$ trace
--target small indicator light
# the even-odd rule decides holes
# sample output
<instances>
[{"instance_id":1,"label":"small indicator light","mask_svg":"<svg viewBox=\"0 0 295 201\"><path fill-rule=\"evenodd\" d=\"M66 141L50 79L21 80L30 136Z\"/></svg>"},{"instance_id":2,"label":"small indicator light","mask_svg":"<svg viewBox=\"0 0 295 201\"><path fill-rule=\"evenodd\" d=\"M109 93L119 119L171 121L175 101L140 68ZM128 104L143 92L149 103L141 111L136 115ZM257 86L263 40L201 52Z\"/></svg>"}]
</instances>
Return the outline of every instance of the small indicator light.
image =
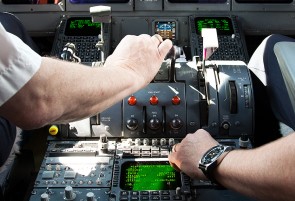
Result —
<instances>
[{"instance_id":1,"label":"small indicator light","mask_svg":"<svg viewBox=\"0 0 295 201\"><path fill-rule=\"evenodd\" d=\"M128 104L132 106L135 105L136 105L137 101L136 97L132 95L132 97L131 95L128 99Z\"/></svg>"},{"instance_id":2,"label":"small indicator light","mask_svg":"<svg viewBox=\"0 0 295 201\"><path fill-rule=\"evenodd\" d=\"M157 105L159 101L157 96L153 95L154 96L150 97L150 104L153 105Z\"/></svg>"},{"instance_id":3,"label":"small indicator light","mask_svg":"<svg viewBox=\"0 0 295 201\"><path fill-rule=\"evenodd\" d=\"M179 96L174 96L172 99L172 104L175 105L179 105L180 104L180 100L181 100Z\"/></svg>"}]
</instances>

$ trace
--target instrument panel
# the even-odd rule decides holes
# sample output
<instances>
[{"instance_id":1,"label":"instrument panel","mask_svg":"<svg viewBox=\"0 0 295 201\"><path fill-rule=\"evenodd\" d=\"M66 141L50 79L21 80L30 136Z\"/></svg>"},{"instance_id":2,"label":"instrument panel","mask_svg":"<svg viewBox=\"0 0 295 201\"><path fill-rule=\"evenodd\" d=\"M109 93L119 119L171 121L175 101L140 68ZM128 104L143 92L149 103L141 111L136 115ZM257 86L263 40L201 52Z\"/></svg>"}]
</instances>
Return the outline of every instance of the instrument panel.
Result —
<instances>
[{"instance_id":1,"label":"instrument panel","mask_svg":"<svg viewBox=\"0 0 295 201\"><path fill-rule=\"evenodd\" d=\"M0 11L14 12L25 25L31 35L35 37L54 37L50 56L60 57L66 50L66 43L74 44L76 56L80 58L82 63L92 67L98 67L103 57L107 57L126 34L159 34L165 39L169 39L181 50L179 57L165 60L153 81L145 88L129 96L103 112L81 122L58 125L58 136L48 136L48 146L31 193L30 201L67 200L107 200L112 201L139 200L219 200L223 198L230 200L251 200L226 190L216 191L216 186L209 182L192 180L184 174L175 171L170 165L167 159L172 145L182 140L187 133L191 133L200 128L207 129L218 142L238 148L253 148L249 140L254 138L255 118L253 87L247 64L249 57L244 35L265 35L278 32L289 35L295 34L294 20L295 0L140 0L76 0L32 1L2 0L0 4ZM219 47L209 60L202 64L202 50L203 46L201 32L202 28L217 28ZM111 6L110 23L93 22L88 8L99 5ZM104 46L99 49L97 45L103 34ZM83 130L87 123L87 130Z\"/></svg>"},{"instance_id":2,"label":"instrument panel","mask_svg":"<svg viewBox=\"0 0 295 201\"><path fill-rule=\"evenodd\" d=\"M254 1L250 0L219 0L215 1L203 0L189 0L185 2L174 0L149 0L137 1L133 0L113 1L97 1L96 3L84 1L72 0L39 1L28 0L24 1L14 0L0 0L0 11L11 12L15 13L25 25L32 35L38 36L43 35L54 34L57 26L60 21L60 17L64 15L85 15L89 14L89 7L100 5L110 6L112 9L112 17L114 21L120 21L133 16L149 20L149 18L168 18L179 22L179 38L187 38L186 33L187 33L186 26L189 21L187 16L194 15L221 14L238 16L241 22L245 33L251 35L266 35L274 33L279 33L293 36L295 32L293 24L293 15L295 8L294 0L258 0ZM113 35L113 40L120 40L121 35ZM151 28L143 31L149 34L153 33ZM113 22L112 29L117 29L118 24ZM177 20L184 17L185 19Z\"/></svg>"},{"instance_id":3,"label":"instrument panel","mask_svg":"<svg viewBox=\"0 0 295 201\"><path fill-rule=\"evenodd\" d=\"M168 162L167 157L173 144L180 142L172 138L150 139L146 138L142 139L138 138L134 139L130 138L123 139L119 141L104 136L96 140L65 140L61 141L57 140L48 141L48 147L42 164L31 192L30 201L67 200L107 200L111 201L134 200L207 200L205 199L215 200L213 195L208 197L206 192L210 189L214 192L216 187L207 181L193 181L186 175L173 169ZM247 201L252 200L242 196L229 193L226 190L222 191L219 189L222 198L222 193L226 192L228 199L233 200L238 198ZM238 140L228 140L224 139L219 142L225 144L232 146L238 146ZM198 190L195 193L193 189ZM157 139L158 143L154 143Z\"/></svg>"},{"instance_id":4,"label":"instrument panel","mask_svg":"<svg viewBox=\"0 0 295 201\"><path fill-rule=\"evenodd\" d=\"M113 106L85 121L80 125L75 122L59 125L49 125L49 130L52 126L59 131L48 138L48 146L31 194L30 201L41 200L96 200L103 199L111 201L138 200L190 200L197 197L203 188L214 190L217 186L207 181L194 181L183 173L177 171L169 165L168 157L172 146L183 139L187 133L191 133L200 128L206 129L221 143L237 148L249 149L252 147L251 140L254 134L254 113L253 92L250 74L245 62L221 57L216 60L208 60L203 63L198 52L192 52L193 57L189 59L186 55L183 47L174 45L175 54L169 56L164 60L158 73L148 86L132 94ZM91 51L99 53L105 51L103 55L108 55L112 43L106 43L106 48L98 49L96 45L100 40L107 41L111 38L112 32L108 23L100 24L93 23L88 16L64 16L58 26L51 55L58 57L69 50L63 47L70 42L73 47L79 47L81 37L92 44L89 48L72 49L78 56ZM158 18L150 22L154 32L172 40L176 44L179 40L177 32L179 22L169 18ZM219 37L231 27L238 23L236 19L224 16L219 18L202 17L198 16L197 20L203 20L201 26L219 29ZM95 68L101 62L99 58L89 58L80 62ZM194 39L193 34L197 35L195 21L190 25L189 34ZM192 39L190 42L191 50L204 48ZM137 23L141 23L141 18L125 22L133 22L130 27ZM80 132L80 126L89 128L89 132ZM245 42L238 37L234 39L241 44ZM222 26L214 21L210 22L214 19L223 22ZM238 53L244 58L246 50ZM235 30L237 36L240 32L237 26ZM97 36L89 34L95 32ZM77 36L78 41L72 39ZM96 40L90 41L95 36ZM225 43L229 42L223 39Z\"/></svg>"}]
</instances>

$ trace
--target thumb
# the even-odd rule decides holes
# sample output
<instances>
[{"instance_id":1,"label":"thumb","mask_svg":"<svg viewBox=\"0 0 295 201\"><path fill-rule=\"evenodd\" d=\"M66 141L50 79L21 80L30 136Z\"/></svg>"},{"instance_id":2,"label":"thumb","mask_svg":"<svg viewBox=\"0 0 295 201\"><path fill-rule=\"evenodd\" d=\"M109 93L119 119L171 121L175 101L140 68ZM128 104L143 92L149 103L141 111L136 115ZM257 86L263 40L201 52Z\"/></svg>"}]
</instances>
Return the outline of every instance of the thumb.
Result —
<instances>
[{"instance_id":1,"label":"thumb","mask_svg":"<svg viewBox=\"0 0 295 201\"><path fill-rule=\"evenodd\" d=\"M172 47L173 45L171 40L167 39L163 41L158 47L159 53L161 58L164 59L166 55L167 55L169 51Z\"/></svg>"}]
</instances>

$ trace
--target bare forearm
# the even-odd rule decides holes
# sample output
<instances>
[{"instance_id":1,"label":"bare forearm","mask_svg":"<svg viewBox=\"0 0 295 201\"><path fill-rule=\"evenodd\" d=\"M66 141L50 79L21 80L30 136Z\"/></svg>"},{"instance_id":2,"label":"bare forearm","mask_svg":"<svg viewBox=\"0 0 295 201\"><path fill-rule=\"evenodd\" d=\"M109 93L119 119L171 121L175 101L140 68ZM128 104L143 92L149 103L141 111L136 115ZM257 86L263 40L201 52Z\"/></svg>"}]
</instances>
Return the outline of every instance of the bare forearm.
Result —
<instances>
[{"instance_id":1,"label":"bare forearm","mask_svg":"<svg viewBox=\"0 0 295 201\"><path fill-rule=\"evenodd\" d=\"M90 68L79 64L56 60L49 58L42 58L41 67L25 86L20 89L17 93L0 107L0 116L3 116L23 129L29 129L41 127L49 123L58 122L68 122L87 117L98 113L132 93L142 88L150 82L158 71L165 57L172 46L172 41L168 40L163 41L160 35L151 36L144 34L137 36L127 35L120 42L114 51L106 60L103 68Z\"/></svg>"},{"instance_id":2,"label":"bare forearm","mask_svg":"<svg viewBox=\"0 0 295 201\"><path fill-rule=\"evenodd\" d=\"M295 156L294 158L295 148L294 144L295 140L295 133L289 136L266 145L252 150L236 150L229 153L218 167L215 173L216 179L226 187L242 193L260 200L294 200L295 194L294 182L295 180Z\"/></svg>"},{"instance_id":3,"label":"bare forearm","mask_svg":"<svg viewBox=\"0 0 295 201\"><path fill-rule=\"evenodd\" d=\"M43 58L42 64L40 69L33 77L14 97L1 107L1 113L18 125L28 129L42 126L45 124L53 122L66 122L90 116L99 112L105 109L126 96L147 84L131 71L126 69L117 67L115 68L104 67L100 68L92 68L73 63L65 65L63 61L47 58Z\"/></svg>"}]
</instances>

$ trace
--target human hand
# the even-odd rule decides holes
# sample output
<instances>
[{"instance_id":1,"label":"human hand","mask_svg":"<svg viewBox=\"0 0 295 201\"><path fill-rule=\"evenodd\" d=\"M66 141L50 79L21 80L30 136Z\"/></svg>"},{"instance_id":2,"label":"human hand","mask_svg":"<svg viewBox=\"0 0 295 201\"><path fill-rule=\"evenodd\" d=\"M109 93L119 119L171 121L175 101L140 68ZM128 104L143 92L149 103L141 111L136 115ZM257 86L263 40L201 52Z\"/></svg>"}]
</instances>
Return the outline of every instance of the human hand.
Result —
<instances>
[{"instance_id":1,"label":"human hand","mask_svg":"<svg viewBox=\"0 0 295 201\"><path fill-rule=\"evenodd\" d=\"M169 51L172 47L172 41L167 39L163 41L162 37L158 34L151 36L143 34L138 36L130 35L125 36L118 45L112 54L106 59L105 66L114 67L118 67L127 69L129 73L135 73L136 80L134 80L138 85L142 84L143 86L151 82L154 77L158 71L165 57Z\"/></svg>"},{"instance_id":2,"label":"human hand","mask_svg":"<svg viewBox=\"0 0 295 201\"><path fill-rule=\"evenodd\" d=\"M192 178L197 179L207 179L203 173L198 167L199 161L204 154L212 147L219 143L214 139L211 136L208 132L203 129L199 129L193 134L189 134L178 144L174 145L173 150L169 156L169 161L172 166L177 170L183 172Z\"/></svg>"}]
</instances>

